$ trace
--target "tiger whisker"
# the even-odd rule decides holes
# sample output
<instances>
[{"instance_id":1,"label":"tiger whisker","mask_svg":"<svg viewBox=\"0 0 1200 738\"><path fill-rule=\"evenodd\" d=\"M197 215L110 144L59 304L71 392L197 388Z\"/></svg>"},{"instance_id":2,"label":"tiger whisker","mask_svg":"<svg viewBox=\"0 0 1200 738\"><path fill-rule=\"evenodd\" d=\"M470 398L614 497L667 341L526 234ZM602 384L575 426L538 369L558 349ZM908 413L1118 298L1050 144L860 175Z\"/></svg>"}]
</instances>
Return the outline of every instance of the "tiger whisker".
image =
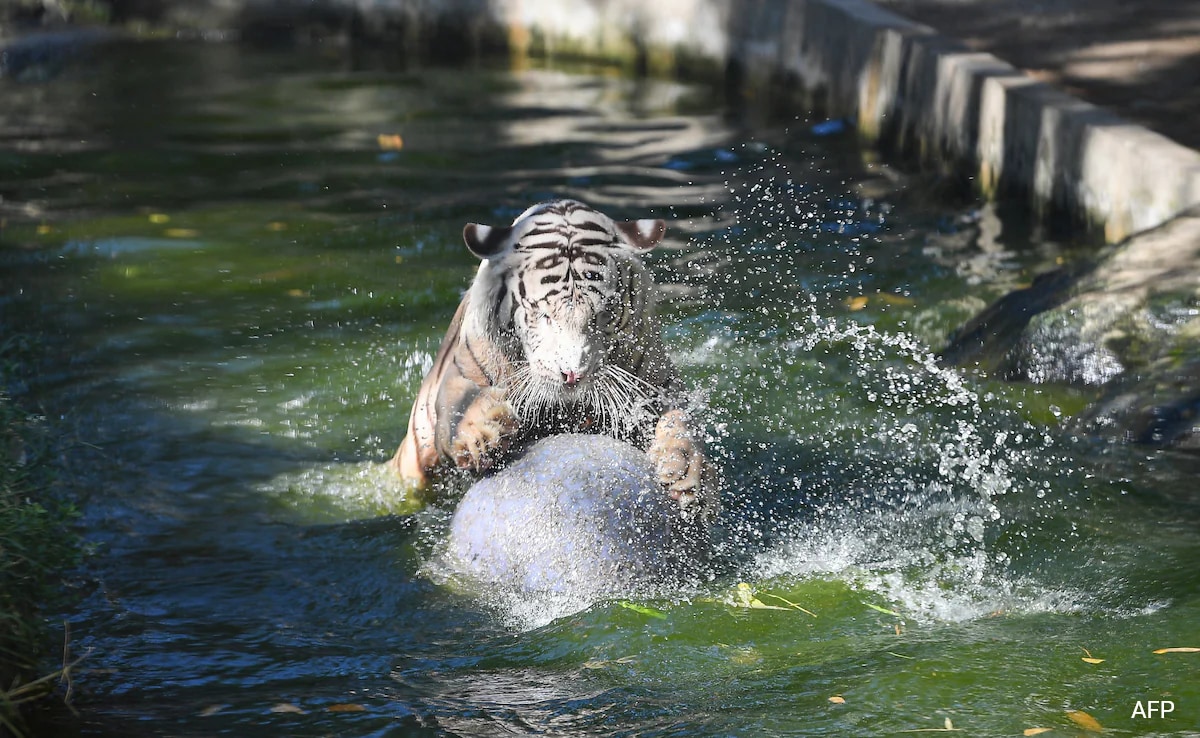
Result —
<instances>
[{"instance_id":1,"label":"tiger whisker","mask_svg":"<svg viewBox=\"0 0 1200 738\"><path fill-rule=\"evenodd\" d=\"M600 367L588 384L574 397L566 399L557 383L537 375L528 362L513 362L511 371L502 383L508 401L517 417L525 423L534 424L543 419L559 417L582 408L591 414L595 431L615 437L621 437L632 433L651 417L650 406L663 395L663 390L621 367L607 364Z\"/></svg>"}]
</instances>

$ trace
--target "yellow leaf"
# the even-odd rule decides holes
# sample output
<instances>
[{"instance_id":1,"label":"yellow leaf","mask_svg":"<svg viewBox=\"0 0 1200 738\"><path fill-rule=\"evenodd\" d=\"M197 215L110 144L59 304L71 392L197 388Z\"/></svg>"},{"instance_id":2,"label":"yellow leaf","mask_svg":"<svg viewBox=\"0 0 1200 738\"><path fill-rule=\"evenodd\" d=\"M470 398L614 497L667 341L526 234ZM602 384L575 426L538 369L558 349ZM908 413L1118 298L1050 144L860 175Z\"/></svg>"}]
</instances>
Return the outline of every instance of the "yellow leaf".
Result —
<instances>
[{"instance_id":1,"label":"yellow leaf","mask_svg":"<svg viewBox=\"0 0 1200 738\"><path fill-rule=\"evenodd\" d=\"M868 303L868 298L865 296L859 296L857 297L846 299L846 304L849 310L854 311L859 311L865 308Z\"/></svg>"},{"instance_id":2,"label":"yellow leaf","mask_svg":"<svg viewBox=\"0 0 1200 738\"><path fill-rule=\"evenodd\" d=\"M765 604L761 600L754 596L754 589L748 584L743 582L738 584L736 589L734 605L754 609L778 610L785 611L793 608ZM800 609L794 605L795 609Z\"/></svg>"},{"instance_id":3,"label":"yellow leaf","mask_svg":"<svg viewBox=\"0 0 1200 738\"><path fill-rule=\"evenodd\" d=\"M366 707L360 704L348 703L338 703L328 706L327 710L330 712L344 713L355 712L366 712Z\"/></svg>"},{"instance_id":4,"label":"yellow leaf","mask_svg":"<svg viewBox=\"0 0 1200 738\"><path fill-rule=\"evenodd\" d=\"M1024 730L1023 733L1024 736L1033 736L1052 731L1052 728L1040 727L1030 728Z\"/></svg>"},{"instance_id":5,"label":"yellow leaf","mask_svg":"<svg viewBox=\"0 0 1200 738\"><path fill-rule=\"evenodd\" d=\"M667 614L663 611L645 606L639 605L626 601L620 601L617 604L624 608L631 610L640 614L659 619L667 619Z\"/></svg>"},{"instance_id":6,"label":"yellow leaf","mask_svg":"<svg viewBox=\"0 0 1200 738\"><path fill-rule=\"evenodd\" d=\"M768 593L763 593L763 596L771 597L771 598L779 600L787 604L791 608L805 613L815 618L816 614L795 603L780 596Z\"/></svg>"},{"instance_id":7,"label":"yellow leaf","mask_svg":"<svg viewBox=\"0 0 1200 738\"><path fill-rule=\"evenodd\" d=\"M273 706L270 710L273 713L298 714L304 714L304 710L294 704L288 703L280 703Z\"/></svg>"},{"instance_id":8,"label":"yellow leaf","mask_svg":"<svg viewBox=\"0 0 1200 738\"><path fill-rule=\"evenodd\" d=\"M192 238L198 235L198 231L193 229L183 228L169 228L164 231L164 234L169 238Z\"/></svg>"},{"instance_id":9,"label":"yellow leaf","mask_svg":"<svg viewBox=\"0 0 1200 738\"><path fill-rule=\"evenodd\" d=\"M50 234L54 229L50 226L45 224L37 225L36 231L38 235L45 235Z\"/></svg>"},{"instance_id":10,"label":"yellow leaf","mask_svg":"<svg viewBox=\"0 0 1200 738\"><path fill-rule=\"evenodd\" d=\"M903 616L894 611L880 606L865 602L861 603L873 610L899 618Z\"/></svg>"},{"instance_id":11,"label":"yellow leaf","mask_svg":"<svg viewBox=\"0 0 1200 738\"><path fill-rule=\"evenodd\" d=\"M153 224L159 225L164 224L170 221L170 216L163 213L153 213L148 216L149 221Z\"/></svg>"},{"instance_id":12,"label":"yellow leaf","mask_svg":"<svg viewBox=\"0 0 1200 738\"><path fill-rule=\"evenodd\" d=\"M828 698L828 702L835 704L845 704L846 700L842 696L836 695Z\"/></svg>"},{"instance_id":13,"label":"yellow leaf","mask_svg":"<svg viewBox=\"0 0 1200 738\"><path fill-rule=\"evenodd\" d=\"M1085 657L1081 657L1084 662L1091 664L1096 664L1103 663L1105 659L1094 658L1089 650L1085 648L1081 647L1081 650L1085 653Z\"/></svg>"},{"instance_id":14,"label":"yellow leaf","mask_svg":"<svg viewBox=\"0 0 1200 738\"><path fill-rule=\"evenodd\" d=\"M747 607L750 607L753 600L753 590L749 584L742 582L737 585L735 593L735 604Z\"/></svg>"},{"instance_id":15,"label":"yellow leaf","mask_svg":"<svg viewBox=\"0 0 1200 738\"><path fill-rule=\"evenodd\" d=\"M1154 654L1179 653L1200 653L1200 648L1194 647L1173 647L1169 648L1164 648L1153 651Z\"/></svg>"},{"instance_id":16,"label":"yellow leaf","mask_svg":"<svg viewBox=\"0 0 1200 738\"><path fill-rule=\"evenodd\" d=\"M403 146L403 142L402 137L398 134L379 134L377 137L377 142L380 149L387 150L400 150Z\"/></svg>"},{"instance_id":17,"label":"yellow leaf","mask_svg":"<svg viewBox=\"0 0 1200 738\"><path fill-rule=\"evenodd\" d=\"M310 295L307 291L298 289L289 289L286 294L291 297L302 298L306 298L310 296Z\"/></svg>"},{"instance_id":18,"label":"yellow leaf","mask_svg":"<svg viewBox=\"0 0 1200 738\"><path fill-rule=\"evenodd\" d=\"M1076 710L1068 710L1066 713L1067 718L1085 730L1096 732L1101 732L1105 729L1094 717L1084 711Z\"/></svg>"},{"instance_id":19,"label":"yellow leaf","mask_svg":"<svg viewBox=\"0 0 1200 738\"><path fill-rule=\"evenodd\" d=\"M278 232L282 231L287 230L288 226L285 222L273 221L267 224L267 229L274 232Z\"/></svg>"},{"instance_id":20,"label":"yellow leaf","mask_svg":"<svg viewBox=\"0 0 1200 738\"><path fill-rule=\"evenodd\" d=\"M748 606L753 609L758 609L779 610L784 611L790 609L780 606L768 605L755 598L750 601Z\"/></svg>"}]
</instances>

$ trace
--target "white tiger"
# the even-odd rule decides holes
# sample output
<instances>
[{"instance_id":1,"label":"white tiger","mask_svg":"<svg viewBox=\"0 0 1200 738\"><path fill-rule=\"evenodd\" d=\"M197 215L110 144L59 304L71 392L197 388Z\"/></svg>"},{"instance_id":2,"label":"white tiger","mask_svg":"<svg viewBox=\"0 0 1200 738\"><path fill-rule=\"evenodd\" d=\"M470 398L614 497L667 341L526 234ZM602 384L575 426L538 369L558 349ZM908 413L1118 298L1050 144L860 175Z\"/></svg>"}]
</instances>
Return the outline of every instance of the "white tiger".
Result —
<instances>
[{"instance_id":1,"label":"white tiger","mask_svg":"<svg viewBox=\"0 0 1200 738\"><path fill-rule=\"evenodd\" d=\"M655 247L665 233L665 222L652 219L617 222L578 201L560 200L531 206L506 228L469 223L462 232L468 249L482 261L472 285L463 298L413 406L406 436L390 464L416 488L426 492L440 469L453 465L479 473L495 466L517 445L560 432L599 432L624 440L646 450L665 491L679 502L686 518L705 519L716 509L716 473L683 406L681 380L663 345L653 303L654 283L638 255Z\"/></svg>"}]
</instances>

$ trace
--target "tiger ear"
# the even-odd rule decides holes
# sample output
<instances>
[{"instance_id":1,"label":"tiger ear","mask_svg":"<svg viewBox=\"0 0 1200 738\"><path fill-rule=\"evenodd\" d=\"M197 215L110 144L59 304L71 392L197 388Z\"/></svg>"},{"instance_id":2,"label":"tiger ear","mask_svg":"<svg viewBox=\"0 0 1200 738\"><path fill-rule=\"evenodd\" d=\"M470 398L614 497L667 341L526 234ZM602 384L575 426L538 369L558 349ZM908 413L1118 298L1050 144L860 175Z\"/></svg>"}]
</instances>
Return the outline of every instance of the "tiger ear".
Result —
<instances>
[{"instance_id":1,"label":"tiger ear","mask_svg":"<svg viewBox=\"0 0 1200 738\"><path fill-rule=\"evenodd\" d=\"M652 219L641 219L634 221L616 222L617 226L624 234L631 246L640 251L648 251L654 248L661 240L665 234L666 226L664 220Z\"/></svg>"},{"instance_id":2,"label":"tiger ear","mask_svg":"<svg viewBox=\"0 0 1200 738\"><path fill-rule=\"evenodd\" d=\"M473 223L468 223L463 229L463 238L469 250L480 259L485 259L498 255L507 242L512 231L512 227L496 227Z\"/></svg>"}]
</instances>

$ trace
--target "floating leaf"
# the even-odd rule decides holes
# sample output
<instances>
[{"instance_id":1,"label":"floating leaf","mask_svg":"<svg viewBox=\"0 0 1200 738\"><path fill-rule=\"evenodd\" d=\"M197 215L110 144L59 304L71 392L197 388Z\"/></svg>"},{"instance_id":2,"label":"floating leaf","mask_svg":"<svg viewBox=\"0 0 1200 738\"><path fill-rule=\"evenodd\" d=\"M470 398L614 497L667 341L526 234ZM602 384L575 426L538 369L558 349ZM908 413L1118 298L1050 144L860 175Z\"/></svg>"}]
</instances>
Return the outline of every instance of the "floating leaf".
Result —
<instances>
[{"instance_id":1,"label":"floating leaf","mask_svg":"<svg viewBox=\"0 0 1200 738\"><path fill-rule=\"evenodd\" d=\"M220 704L215 704L204 708L197 714L201 717L208 717L220 713L228 705Z\"/></svg>"},{"instance_id":2,"label":"floating leaf","mask_svg":"<svg viewBox=\"0 0 1200 738\"><path fill-rule=\"evenodd\" d=\"M848 298L846 301L847 308L851 311L859 311L863 309L867 306L869 299L865 296L857 296L859 297Z\"/></svg>"},{"instance_id":3,"label":"floating leaf","mask_svg":"<svg viewBox=\"0 0 1200 738\"><path fill-rule=\"evenodd\" d=\"M37 225L36 232L39 235L45 235L49 234L53 232L53 228L50 226L45 224Z\"/></svg>"},{"instance_id":4,"label":"floating leaf","mask_svg":"<svg viewBox=\"0 0 1200 738\"><path fill-rule=\"evenodd\" d=\"M1052 731L1052 728L1040 727L1030 728L1024 730L1023 733L1024 736L1033 736Z\"/></svg>"},{"instance_id":5,"label":"floating leaf","mask_svg":"<svg viewBox=\"0 0 1200 738\"><path fill-rule=\"evenodd\" d=\"M666 613L660 610L624 601L617 603L622 607L644 615L659 619L667 619Z\"/></svg>"},{"instance_id":6,"label":"floating leaf","mask_svg":"<svg viewBox=\"0 0 1200 738\"><path fill-rule=\"evenodd\" d=\"M894 611L880 606L865 602L862 603L862 604L876 611L899 618L902 616Z\"/></svg>"},{"instance_id":7,"label":"floating leaf","mask_svg":"<svg viewBox=\"0 0 1200 738\"><path fill-rule=\"evenodd\" d=\"M790 608L774 605L769 605L753 597L747 606L752 609L762 609L784 611L791 609Z\"/></svg>"},{"instance_id":8,"label":"floating leaf","mask_svg":"<svg viewBox=\"0 0 1200 738\"><path fill-rule=\"evenodd\" d=\"M748 584L743 582L738 584L735 594L735 605L755 609L786 610L790 608L765 604L755 597L752 587Z\"/></svg>"},{"instance_id":9,"label":"floating leaf","mask_svg":"<svg viewBox=\"0 0 1200 738\"><path fill-rule=\"evenodd\" d=\"M185 228L169 228L164 231L164 235L170 238L193 238L199 234L198 230Z\"/></svg>"},{"instance_id":10,"label":"floating leaf","mask_svg":"<svg viewBox=\"0 0 1200 738\"><path fill-rule=\"evenodd\" d=\"M945 717L942 728L929 728L902 730L896 732L904 734L927 733L934 733L963 732L962 728L956 728L950 718Z\"/></svg>"},{"instance_id":11,"label":"floating leaf","mask_svg":"<svg viewBox=\"0 0 1200 738\"><path fill-rule=\"evenodd\" d=\"M403 146L403 138L398 134L379 134L377 137L377 142L380 149L387 150L400 150Z\"/></svg>"},{"instance_id":12,"label":"floating leaf","mask_svg":"<svg viewBox=\"0 0 1200 738\"><path fill-rule=\"evenodd\" d=\"M1101 732L1104 730L1102 725L1092 716L1084 711L1076 710L1068 710L1066 713L1067 718L1085 730L1096 732Z\"/></svg>"},{"instance_id":13,"label":"floating leaf","mask_svg":"<svg viewBox=\"0 0 1200 738\"><path fill-rule=\"evenodd\" d=\"M151 213L148 217L150 223L158 225L164 224L170 221L170 216L164 213Z\"/></svg>"},{"instance_id":14,"label":"floating leaf","mask_svg":"<svg viewBox=\"0 0 1200 738\"><path fill-rule=\"evenodd\" d=\"M1083 661L1090 664L1097 664L1102 663L1105 661L1104 659L1094 658L1088 649L1081 647L1086 656L1081 658Z\"/></svg>"},{"instance_id":15,"label":"floating leaf","mask_svg":"<svg viewBox=\"0 0 1200 738\"><path fill-rule=\"evenodd\" d=\"M795 603L792 602L780 596L769 593L762 593L762 596L769 597L784 602L789 608L803 612L815 618L816 614ZM763 605L765 607L769 606Z\"/></svg>"},{"instance_id":16,"label":"floating leaf","mask_svg":"<svg viewBox=\"0 0 1200 738\"><path fill-rule=\"evenodd\" d=\"M1168 648L1164 648L1153 651L1154 654L1179 653L1200 653L1200 648L1196 647L1172 647Z\"/></svg>"},{"instance_id":17,"label":"floating leaf","mask_svg":"<svg viewBox=\"0 0 1200 738\"><path fill-rule=\"evenodd\" d=\"M836 695L828 698L828 702L835 704L845 704L846 700L842 696Z\"/></svg>"},{"instance_id":18,"label":"floating leaf","mask_svg":"<svg viewBox=\"0 0 1200 738\"><path fill-rule=\"evenodd\" d=\"M738 603L748 606L750 601L753 599L753 590L749 584L744 582L742 582L737 585L735 593L735 597Z\"/></svg>"},{"instance_id":19,"label":"floating leaf","mask_svg":"<svg viewBox=\"0 0 1200 738\"><path fill-rule=\"evenodd\" d=\"M288 226L286 223L278 221L273 221L268 223L266 227L270 231L275 232L279 232L287 230Z\"/></svg>"},{"instance_id":20,"label":"floating leaf","mask_svg":"<svg viewBox=\"0 0 1200 738\"><path fill-rule=\"evenodd\" d=\"M279 703L270 708L270 712L274 713L293 714L305 714L304 710L298 706L290 703Z\"/></svg>"},{"instance_id":21,"label":"floating leaf","mask_svg":"<svg viewBox=\"0 0 1200 738\"><path fill-rule=\"evenodd\" d=\"M366 707L360 704L350 703L337 703L328 706L327 710L330 712L341 713L362 712L366 712Z\"/></svg>"}]
</instances>

